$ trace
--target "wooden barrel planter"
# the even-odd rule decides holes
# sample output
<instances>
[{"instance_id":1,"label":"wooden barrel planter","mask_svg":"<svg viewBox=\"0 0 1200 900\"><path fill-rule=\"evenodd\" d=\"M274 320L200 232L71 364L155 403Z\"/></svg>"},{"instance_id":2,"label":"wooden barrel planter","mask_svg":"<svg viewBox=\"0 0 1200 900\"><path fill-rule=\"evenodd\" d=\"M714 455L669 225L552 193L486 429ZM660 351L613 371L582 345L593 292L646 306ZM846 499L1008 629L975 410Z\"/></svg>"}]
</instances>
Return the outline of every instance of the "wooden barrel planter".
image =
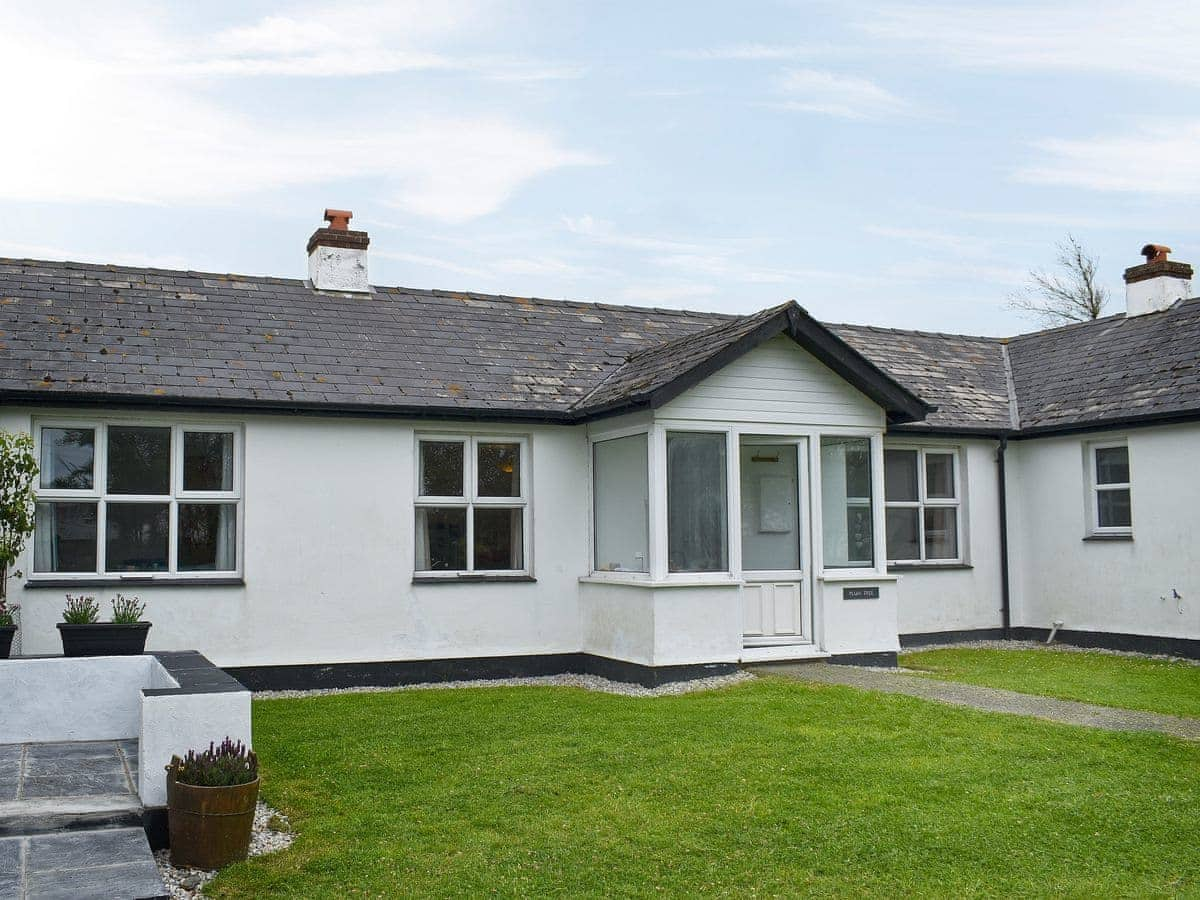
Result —
<instances>
[{"instance_id":1,"label":"wooden barrel planter","mask_svg":"<svg viewBox=\"0 0 1200 900\"><path fill-rule=\"evenodd\" d=\"M212 870L247 858L260 782L258 778L251 782L234 786L207 787L184 784L177 781L173 770L169 768L167 778L169 842L172 865Z\"/></svg>"}]
</instances>

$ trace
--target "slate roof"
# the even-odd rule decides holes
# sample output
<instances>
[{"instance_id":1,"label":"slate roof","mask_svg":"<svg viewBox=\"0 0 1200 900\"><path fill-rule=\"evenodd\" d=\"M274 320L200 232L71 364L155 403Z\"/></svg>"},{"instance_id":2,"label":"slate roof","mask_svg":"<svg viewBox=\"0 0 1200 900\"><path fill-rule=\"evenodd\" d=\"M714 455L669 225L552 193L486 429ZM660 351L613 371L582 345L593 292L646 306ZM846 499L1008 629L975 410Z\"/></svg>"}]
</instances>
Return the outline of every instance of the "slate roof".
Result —
<instances>
[{"instance_id":1,"label":"slate roof","mask_svg":"<svg viewBox=\"0 0 1200 900\"><path fill-rule=\"evenodd\" d=\"M805 316L793 303L745 316L387 287L366 298L319 293L300 280L0 258L0 400L217 404L493 417L575 420L677 383L681 373L715 364L780 315ZM862 357L853 374L865 372L937 409L904 428L992 433L1068 428L1200 413L1200 300L1188 300L1167 311L1130 319L1120 316L1007 339L940 334L852 325L813 325L822 341L848 345Z\"/></svg>"},{"instance_id":2,"label":"slate roof","mask_svg":"<svg viewBox=\"0 0 1200 900\"><path fill-rule=\"evenodd\" d=\"M1180 301L1166 311L1128 318L1118 315L1012 338L1009 345L1021 430L1028 432L1144 418L1166 419L1200 411L1200 298Z\"/></svg>"},{"instance_id":3,"label":"slate roof","mask_svg":"<svg viewBox=\"0 0 1200 900\"><path fill-rule=\"evenodd\" d=\"M965 431L978 430L990 433L1010 429L1012 424L1011 406L1004 357L1004 343L996 338L954 335L866 326L840 324L828 326L852 347L873 361L897 380L938 408L921 422L907 425L910 430L948 428Z\"/></svg>"}]
</instances>

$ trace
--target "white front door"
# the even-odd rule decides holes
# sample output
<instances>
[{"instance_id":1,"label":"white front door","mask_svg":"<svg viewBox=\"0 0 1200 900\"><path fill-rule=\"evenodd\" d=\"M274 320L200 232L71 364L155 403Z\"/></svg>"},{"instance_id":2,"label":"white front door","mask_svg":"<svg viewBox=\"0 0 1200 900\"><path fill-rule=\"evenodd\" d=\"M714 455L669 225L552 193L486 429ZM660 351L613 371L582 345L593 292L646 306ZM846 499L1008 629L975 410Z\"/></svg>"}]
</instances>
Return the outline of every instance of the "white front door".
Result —
<instances>
[{"instance_id":1,"label":"white front door","mask_svg":"<svg viewBox=\"0 0 1200 900\"><path fill-rule=\"evenodd\" d=\"M808 552L805 540L806 448L803 440L742 437L740 449L740 505L743 594L744 644L749 647L812 642L811 607L806 577Z\"/></svg>"}]
</instances>

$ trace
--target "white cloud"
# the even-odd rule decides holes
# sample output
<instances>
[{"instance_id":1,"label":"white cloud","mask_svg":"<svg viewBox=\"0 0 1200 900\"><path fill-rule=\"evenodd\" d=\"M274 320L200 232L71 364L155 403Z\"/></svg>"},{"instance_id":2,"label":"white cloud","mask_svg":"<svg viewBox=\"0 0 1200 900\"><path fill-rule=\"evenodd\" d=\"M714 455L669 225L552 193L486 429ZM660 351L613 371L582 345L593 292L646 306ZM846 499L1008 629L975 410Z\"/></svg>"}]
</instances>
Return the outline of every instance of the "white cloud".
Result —
<instances>
[{"instance_id":1,"label":"white cloud","mask_svg":"<svg viewBox=\"0 0 1200 900\"><path fill-rule=\"evenodd\" d=\"M691 60L712 61L775 61L801 58L814 52L812 48L795 45L778 45L759 43L741 43L717 47L672 51L668 55L674 58Z\"/></svg>"},{"instance_id":2,"label":"white cloud","mask_svg":"<svg viewBox=\"0 0 1200 900\"><path fill-rule=\"evenodd\" d=\"M864 229L867 233L931 249L969 256L980 256L989 254L993 246L993 242L958 233L952 233L933 229L876 225L867 225Z\"/></svg>"},{"instance_id":3,"label":"white cloud","mask_svg":"<svg viewBox=\"0 0 1200 900\"><path fill-rule=\"evenodd\" d=\"M1080 140L1050 139L1035 144L1047 157L1039 162L1018 170L1015 177L1026 182L1078 187L1095 190L1200 196L1200 169L1195 165L1200 156L1200 121L1193 120L1185 122L1154 124L1122 134L1098 136Z\"/></svg>"},{"instance_id":4,"label":"white cloud","mask_svg":"<svg viewBox=\"0 0 1200 900\"><path fill-rule=\"evenodd\" d=\"M598 163L594 156L565 147L552 133L499 117L416 115L402 127L364 129L361 122L339 119L337 112L283 122L242 115L212 99L193 78L156 74L130 60L169 55L180 44L150 19L130 18L125 43L109 41L124 21L114 13L99 24L84 13L75 28L46 33L31 21L0 33L0 83L22 86L6 94L6 119L20 124L20 139L0 141L0 198L37 201L222 204L258 191L366 178L378 179L384 186L381 201L422 216L456 223L493 212L527 181L560 167ZM355 38L319 17L309 21L268 19L224 39L230 51L294 61L324 41L353 50ZM111 45L127 48L121 61L98 55ZM80 40L95 26L99 31L85 48ZM411 18L389 18L395 29Z\"/></svg>"},{"instance_id":5,"label":"white cloud","mask_svg":"<svg viewBox=\"0 0 1200 900\"><path fill-rule=\"evenodd\" d=\"M1137 3L1085 0L1054 3L1007 3L993 6L933 4L873 7L857 26L871 37L904 45L919 54L967 68L1118 73L1195 84L1200 83L1200 56L1190 50L1200 38L1200 7L1191 0Z\"/></svg>"},{"instance_id":6,"label":"white cloud","mask_svg":"<svg viewBox=\"0 0 1200 900\"><path fill-rule=\"evenodd\" d=\"M168 269L205 269L204 263L174 255L155 255L119 248L100 251L94 248L83 249L8 240L0 237L0 257L80 262L89 262L106 265L123 265L137 267Z\"/></svg>"},{"instance_id":7,"label":"white cloud","mask_svg":"<svg viewBox=\"0 0 1200 900\"><path fill-rule=\"evenodd\" d=\"M717 288L711 284L684 282L651 282L631 285L621 290L616 297L622 302L640 305L653 305L671 307L676 307L711 297L717 293Z\"/></svg>"},{"instance_id":8,"label":"white cloud","mask_svg":"<svg viewBox=\"0 0 1200 900\"><path fill-rule=\"evenodd\" d=\"M909 102L893 94L874 82L864 78L811 69L789 69L780 76L777 86L784 99L769 105L777 108L857 120L874 119L910 113L914 110Z\"/></svg>"}]
</instances>

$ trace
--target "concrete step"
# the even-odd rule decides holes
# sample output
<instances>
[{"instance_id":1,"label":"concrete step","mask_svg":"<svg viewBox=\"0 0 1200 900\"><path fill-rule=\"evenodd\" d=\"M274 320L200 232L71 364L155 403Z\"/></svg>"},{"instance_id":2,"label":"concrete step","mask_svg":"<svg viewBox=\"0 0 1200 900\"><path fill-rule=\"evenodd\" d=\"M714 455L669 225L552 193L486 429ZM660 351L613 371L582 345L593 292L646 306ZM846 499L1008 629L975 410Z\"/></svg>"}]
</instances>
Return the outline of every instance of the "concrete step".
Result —
<instances>
[{"instance_id":1,"label":"concrete step","mask_svg":"<svg viewBox=\"0 0 1200 900\"><path fill-rule=\"evenodd\" d=\"M142 827L78 829L50 834L45 833L0 838L0 898L18 900L143 900L147 898L167 898L169 894L160 876Z\"/></svg>"},{"instance_id":2,"label":"concrete step","mask_svg":"<svg viewBox=\"0 0 1200 900\"><path fill-rule=\"evenodd\" d=\"M139 802L127 795L94 795L82 797L11 801L0 801L0 838L52 833L63 831L125 826L141 826L143 811Z\"/></svg>"}]
</instances>

